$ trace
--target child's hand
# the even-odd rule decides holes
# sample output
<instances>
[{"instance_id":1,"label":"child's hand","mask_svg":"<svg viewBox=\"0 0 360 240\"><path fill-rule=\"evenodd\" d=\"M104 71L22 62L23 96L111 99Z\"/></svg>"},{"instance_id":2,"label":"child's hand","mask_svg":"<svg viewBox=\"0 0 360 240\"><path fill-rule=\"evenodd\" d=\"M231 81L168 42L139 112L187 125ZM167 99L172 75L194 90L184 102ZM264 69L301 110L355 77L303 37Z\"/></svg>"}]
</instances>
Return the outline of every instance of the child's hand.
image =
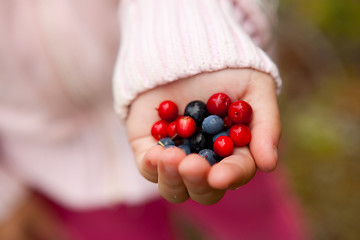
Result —
<instances>
[{"instance_id":1,"label":"child's hand","mask_svg":"<svg viewBox=\"0 0 360 240\"><path fill-rule=\"evenodd\" d=\"M275 85L273 79L268 75L257 71L246 69L238 69L236 70L224 70L212 73L206 73L184 79L158 87L142 94L135 99L131 106L128 118L126 122L129 139L135 155L137 167L145 178L158 184L161 195L170 202L179 203L191 198L197 202L206 205L213 204L220 200L228 189L235 189L251 180L254 176L257 168L263 171L272 171L277 165L277 149L281 128ZM206 102L209 97L216 92L224 92L233 100L246 100L253 107L253 118L249 126L252 133L252 138L249 147L235 148L233 155L212 166L203 158L196 154L187 155L180 149L175 147L166 149L156 144L157 142L152 136L150 132L153 123L160 119L155 108L164 100L171 100L178 104L180 115L184 111L185 107L190 101L199 100Z\"/></svg>"}]
</instances>

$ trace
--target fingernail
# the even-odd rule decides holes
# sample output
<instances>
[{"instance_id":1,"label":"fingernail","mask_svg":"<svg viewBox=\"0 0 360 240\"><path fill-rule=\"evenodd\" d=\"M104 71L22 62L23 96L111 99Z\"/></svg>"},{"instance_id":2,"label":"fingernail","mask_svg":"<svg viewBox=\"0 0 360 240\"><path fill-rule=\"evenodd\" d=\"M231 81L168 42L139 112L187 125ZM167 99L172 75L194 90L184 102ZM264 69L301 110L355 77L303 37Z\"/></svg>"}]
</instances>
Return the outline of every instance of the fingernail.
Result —
<instances>
[{"instance_id":1,"label":"fingernail","mask_svg":"<svg viewBox=\"0 0 360 240\"><path fill-rule=\"evenodd\" d=\"M157 167L157 163L154 161L150 161L151 166L153 167Z\"/></svg>"}]
</instances>

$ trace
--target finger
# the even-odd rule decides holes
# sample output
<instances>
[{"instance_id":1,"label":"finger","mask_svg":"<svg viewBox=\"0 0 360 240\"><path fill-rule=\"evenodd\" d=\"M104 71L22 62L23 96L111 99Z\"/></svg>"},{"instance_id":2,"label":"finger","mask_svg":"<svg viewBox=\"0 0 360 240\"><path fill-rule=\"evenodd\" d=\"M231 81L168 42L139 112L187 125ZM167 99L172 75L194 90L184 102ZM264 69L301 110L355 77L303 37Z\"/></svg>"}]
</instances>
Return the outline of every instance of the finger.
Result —
<instances>
[{"instance_id":1,"label":"finger","mask_svg":"<svg viewBox=\"0 0 360 240\"><path fill-rule=\"evenodd\" d=\"M225 158L218 163L213 165L211 168L207 179L211 187L217 189L235 189L243 185L249 181L253 178L256 172L256 166L248 147L243 147L241 148L236 148L231 156Z\"/></svg>"},{"instance_id":2,"label":"finger","mask_svg":"<svg viewBox=\"0 0 360 240\"><path fill-rule=\"evenodd\" d=\"M257 90L252 92L251 93L251 97L249 101L253 108L253 118L250 124L250 128L252 133L252 139L249 145L252 154L259 169L266 172L274 170L276 167L278 159L277 151L281 132L281 126L276 91L275 86L272 79L270 78L265 81L259 81L251 86Z\"/></svg>"},{"instance_id":3,"label":"finger","mask_svg":"<svg viewBox=\"0 0 360 240\"><path fill-rule=\"evenodd\" d=\"M176 147L172 147L165 149L162 153L159 158L158 165L158 186L160 194L167 200L172 203L179 203L183 202L189 198L189 195L182 179L178 171L178 167L182 159L186 158L186 154L180 149Z\"/></svg>"},{"instance_id":4,"label":"finger","mask_svg":"<svg viewBox=\"0 0 360 240\"><path fill-rule=\"evenodd\" d=\"M209 170L210 172L211 167L207 160L199 155L195 154L191 154L182 161L179 166L179 171L187 188L190 198L199 203L204 205L208 205L213 204L217 202L222 198L226 191L211 188L207 181L207 177Z\"/></svg>"},{"instance_id":5,"label":"finger","mask_svg":"<svg viewBox=\"0 0 360 240\"><path fill-rule=\"evenodd\" d=\"M157 183L158 181L158 176L157 163L159 158L165 150L163 146L158 145L156 145L152 147L144 154L143 159L141 154L138 158L142 158L142 160L140 160L139 167L138 167L141 174L148 180L152 182Z\"/></svg>"}]
</instances>

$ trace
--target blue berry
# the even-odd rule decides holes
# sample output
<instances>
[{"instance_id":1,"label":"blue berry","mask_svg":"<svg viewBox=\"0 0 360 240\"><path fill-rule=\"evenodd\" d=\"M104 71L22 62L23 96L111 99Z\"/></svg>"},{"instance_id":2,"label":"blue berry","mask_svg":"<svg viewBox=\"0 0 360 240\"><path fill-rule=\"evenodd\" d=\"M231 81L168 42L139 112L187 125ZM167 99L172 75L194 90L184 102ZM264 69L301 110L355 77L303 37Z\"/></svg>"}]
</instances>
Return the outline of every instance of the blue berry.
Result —
<instances>
[{"instance_id":1,"label":"blue berry","mask_svg":"<svg viewBox=\"0 0 360 240\"><path fill-rule=\"evenodd\" d=\"M178 146L179 148L183 150L186 154L187 155L191 153L191 150L189 145L185 144L182 144Z\"/></svg>"},{"instance_id":2,"label":"blue berry","mask_svg":"<svg viewBox=\"0 0 360 240\"><path fill-rule=\"evenodd\" d=\"M170 147L171 146L175 146L175 145L174 141L170 138L166 137L168 138L164 138L160 139L160 140L157 144L162 146L166 148Z\"/></svg>"},{"instance_id":3,"label":"blue berry","mask_svg":"<svg viewBox=\"0 0 360 240\"><path fill-rule=\"evenodd\" d=\"M186 107L184 112L184 116L189 116L194 119L195 122L198 127L201 127L201 125L204 119L209 115L207 109L206 110L206 105L204 102L200 101L196 100L198 101L193 101L189 103Z\"/></svg>"},{"instance_id":4,"label":"blue berry","mask_svg":"<svg viewBox=\"0 0 360 240\"><path fill-rule=\"evenodd\" d=\"M229 136L229 131L222 131L217 134L213 136L212 141L215 142L216 138L218 138L220 136Z\"/></svg>"},{"instance_id":5,"label":"blue berry","mask_svg":"<svg viewBox=\"0 0 360 240\"><path fill-rule=\"evenodd\" d=\"M207 134L204 132L198 132L190 138L190 144L191 152L196 153L205 148L211 148L212 144L211 140L211 136Z\"/></svg>"},{"instance_id":6,"label":"blue berry","mask_svg":"<svg viewBox=\"0 0 360 240\"><path fill-rule=\"evenodd\" d=\"M176 147L176 145L165 145L164 148L166 149L172 147Z\"/></svg>"},{"instance_id":7,"label":"blue berry","mask_svg":"<svg viewBox=\"0 0 360 240\"><path fill-rule=\"evenodd\" d=\"M202 149L198 154L205 158L209 163L211 165L215 164L217 162L215 152L210 149Z\"/></svg>"},{"instance_id":8,"label":"blue berry","mask_svg":"<svg viewBox=\"0 0 360 240\"><path fill-rule=\"evenodd\" d=\"M216 115L211 115L207 117L206 117L202 123L202 130L207 133L213 135L219 133L224 127L224 122L222 118Z\"/></svg>"},{"instance_id":9,"label":"blue berry","mask_svg":"<svg viewBox=\"0 0 360 240\"><path fill-rule=\"evenodd\" d=\"M190 138L186 138L183 143L184 144L189 146L190 148L191 143Z\"/></svg>"}]
</instances>

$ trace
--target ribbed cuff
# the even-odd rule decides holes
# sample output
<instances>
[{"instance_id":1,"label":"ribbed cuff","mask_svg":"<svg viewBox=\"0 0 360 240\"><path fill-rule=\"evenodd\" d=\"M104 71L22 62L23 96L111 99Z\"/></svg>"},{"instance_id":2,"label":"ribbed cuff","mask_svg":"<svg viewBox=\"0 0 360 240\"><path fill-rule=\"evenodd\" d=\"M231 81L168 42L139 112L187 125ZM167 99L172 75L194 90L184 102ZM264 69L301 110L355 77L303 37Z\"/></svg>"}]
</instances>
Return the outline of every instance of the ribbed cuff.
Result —
<instances>
[{"instance_id":1,"label":"ribbed cuff","mask_svg":"<svg viewBox=\"0 0 360 240\"><path fill-rule=\"evenodd\" d=\"M121 45L115 69L113 86L115 99L115 109L121 119L125 119L127 115L127 109L132 100L140 93L159 85L168 83L178 79L189 77L204 72L210 72L230 68L250 68L270 74L274 78L278 91L280 90L281 80L276 66L264 52L255 45L240 23L235 15L234 6L231 1L220 0L126 0L120 5Z\"/></svg>"},{"instance_id":2,"label":"ribbed cuff","mask_svg":"<svg viewBox=\"0 0 360 240\"><path fill-rule=\"evenodd\" d=\"M19 182L19 181L5 171L0 167L0 224L6 220L16 209L20 203L25 197L28 193Z\"/></svg>"}]
</instances>

